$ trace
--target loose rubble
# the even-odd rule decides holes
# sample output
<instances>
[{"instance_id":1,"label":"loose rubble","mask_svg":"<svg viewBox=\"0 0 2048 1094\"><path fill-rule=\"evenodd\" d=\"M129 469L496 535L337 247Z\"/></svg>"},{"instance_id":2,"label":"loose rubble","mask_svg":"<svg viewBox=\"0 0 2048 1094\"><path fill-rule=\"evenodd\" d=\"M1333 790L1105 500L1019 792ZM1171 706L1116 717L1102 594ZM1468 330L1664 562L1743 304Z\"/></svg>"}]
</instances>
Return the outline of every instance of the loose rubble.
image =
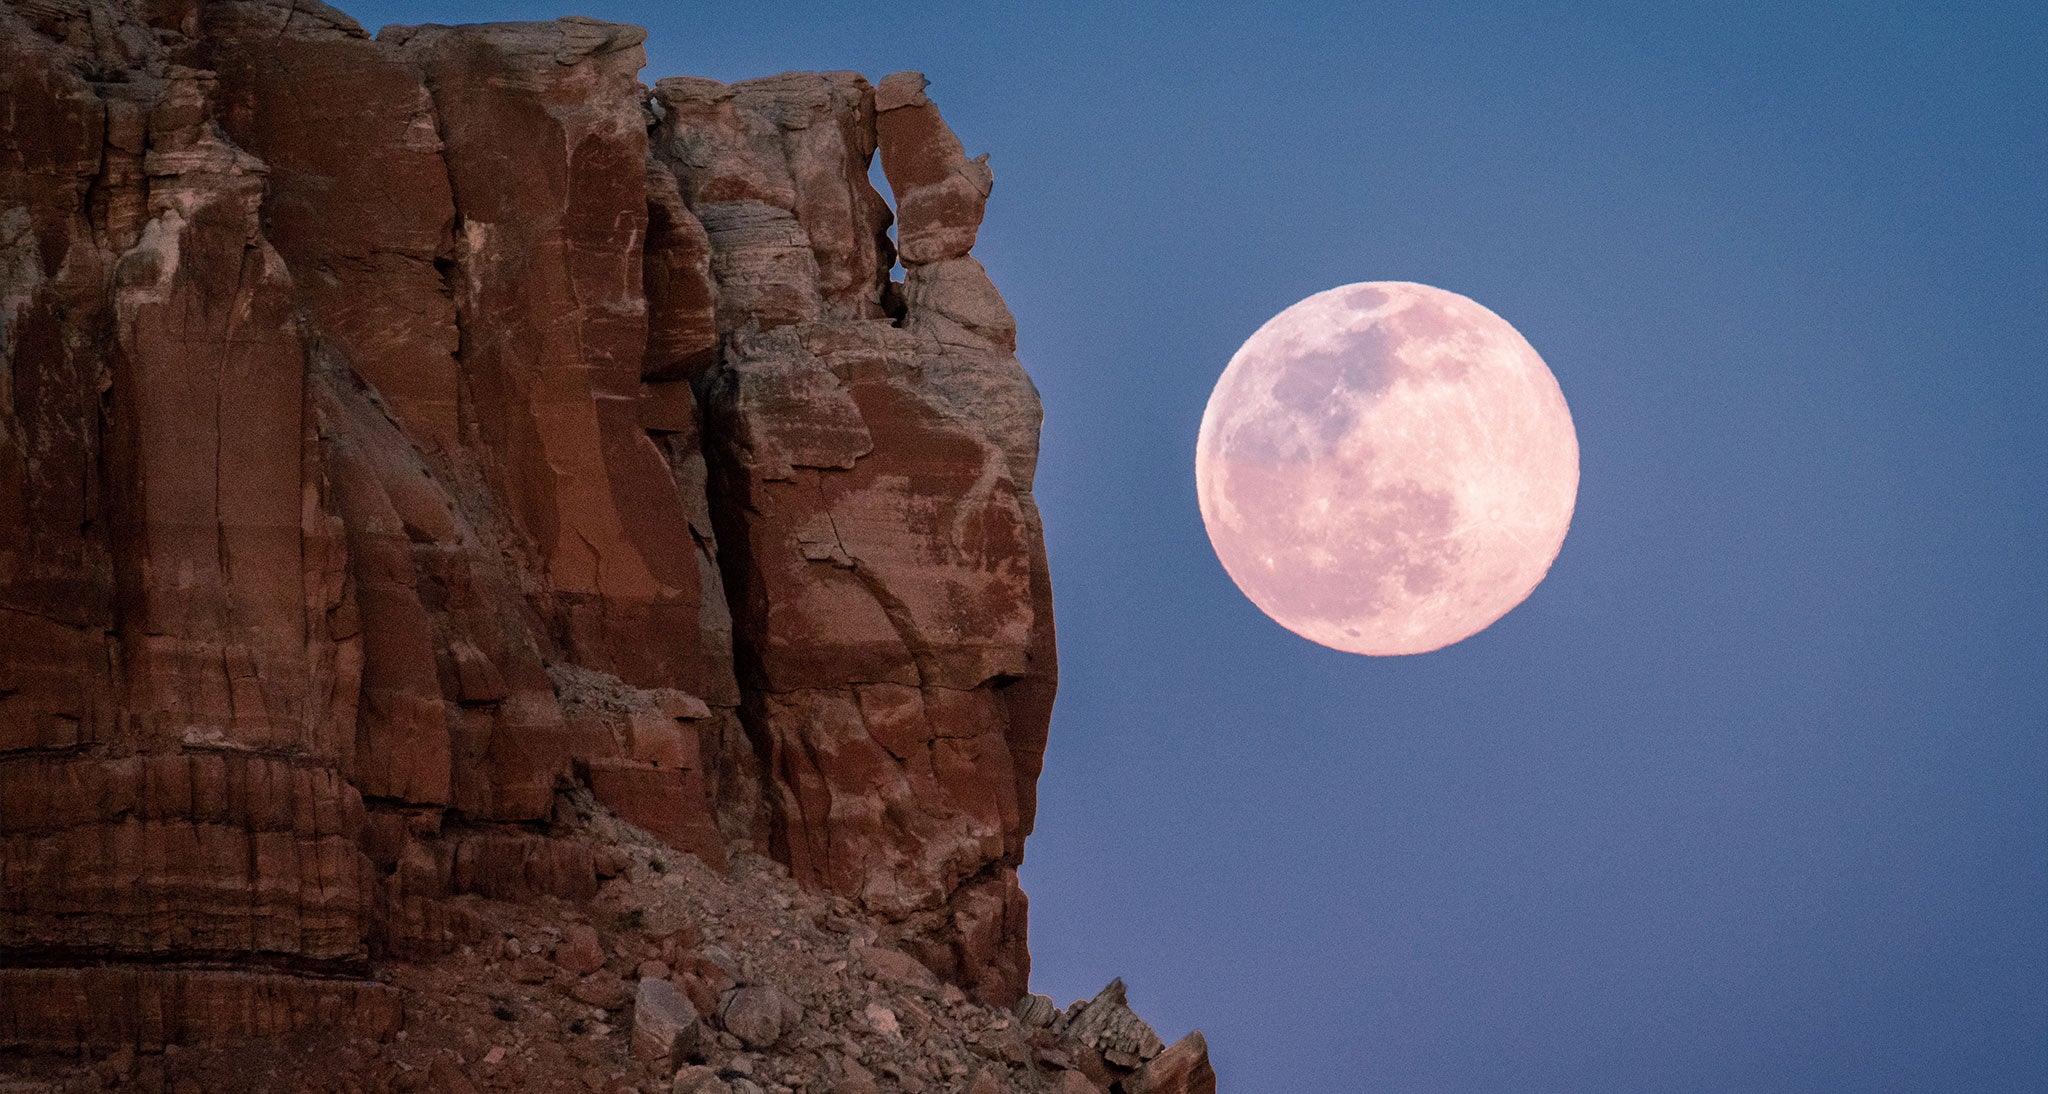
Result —
<instances>
[{"instance_id":1,"label":"loose rubble","mask_svg":"<svg viewBox=\"0 0 2048 1094\"><path fill-rule=\"evenodd\" d=\"M942 120L920 74L791 73L728 84L683 76L642 84L644 30L576 16L540 23L363 27L319 0L36 0L0 3L0 1047L0 1066L62 1089L267 1090L1050 1090L1195 1076L1104 996L1065 1014L1028 1002L1027 904L1018 882L1057 681L1051 586L1034 486L1041 404L1016 354L1016 322L972 250L995 177ZM877 159L899 198L894 211L868 180Z\"/></svg>"},{"instance_id":2,"label":"loose rubble","mask_svg":"<svg viewBox=\"0 0 2048 1094\"><path fill-rule=\"evenodd\" d=\"M582 838L623 860L586 905L549 898L526 904L465 897L467 933L451 952L431 960L378 963L399 1001L403 1020L384 1038L310 1029L285 1037L138 1053L129 1049L86 1060L54 1055L0 1056L0 1089L10 1094L64 1094L110 1088L169 1094L209 1092L541 1091L653 1094L923 1094L1214 1094L1216 1084L1199 1031L1168 1048L1127 1005L1121 980L1062 1012L1042 995L1025 995L1014 1009L985 1006L926 972L891 944L892 925L866 917L845 898L804 890L781 864L743 852L721 872L683 855L585 799ZM592 998L586 985L629 983L633 988Z\"/></svg>"}]
</instances>

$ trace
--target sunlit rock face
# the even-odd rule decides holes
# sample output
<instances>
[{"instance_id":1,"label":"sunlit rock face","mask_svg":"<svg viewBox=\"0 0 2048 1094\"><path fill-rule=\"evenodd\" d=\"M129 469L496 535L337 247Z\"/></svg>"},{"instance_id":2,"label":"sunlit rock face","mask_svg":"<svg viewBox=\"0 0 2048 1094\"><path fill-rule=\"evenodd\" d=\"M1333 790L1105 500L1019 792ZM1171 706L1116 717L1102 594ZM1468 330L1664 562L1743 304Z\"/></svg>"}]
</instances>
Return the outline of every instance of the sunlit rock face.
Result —
<instances>
[{"instance_id":1,"label":"sunlit rock face","mask_svg":"<svg viewBox=\"0 0 2048 1094\"><path fill-rule=\"evenodd\" d=\"M362 979L372 956L432 952L462 938L457 896L588 899L599 883L591 848L551 833L562 790L580 783L627 820L716 866L735 847L772 853L804 884L852 898L901 927L903 947L979 996L1006 1003L1026 985L1025 906L1014 875L1030 828L1055 679L1050 587L1031 482L1040 412L1001 299L969 251L990 185L907 72L874 88L856 74L794 74L726 86L687 78L641 86L641 30L591 21L363 30L313 2L95 3L0 7L0 562L0 1043L162 1042L397 1020L389 992ZM866 181L875 154L903 197L904 282L892 282L891 209Z\"/></svg>"},{"instance_id":2,"label":"sunlit rock face","mask_svg":"<svg viewBox=\"0 0 2048 1094\"><path fill-rule=\"evenodd\" d=\"M905 254L906 283L891 284L890 210L868 182L867 163L878 150L885 172L987 169L966 160L923 94L923 77L903 72L882 82L902 100L879 111L876 90L857 74L792 74L729 85L680 77L655 84L653 152L708 237L722 349L716 366L699 378L711 508L738 654L742 722L765 766L767 834L798 877L920 926L910 948L930 966L994 998L1012 998L1025 988L1024 901L1014 875L1029 831L1054 686L1052 612L1039 517L1029 492L1040 416L1036 393L1014 356L1014 322L979 265L964 253ZM899 232L906 240L942 230L971 239L980 213L904 200ZM935 132L891 124L900 110L925 111Z\"/></svg>"}]
</instances>

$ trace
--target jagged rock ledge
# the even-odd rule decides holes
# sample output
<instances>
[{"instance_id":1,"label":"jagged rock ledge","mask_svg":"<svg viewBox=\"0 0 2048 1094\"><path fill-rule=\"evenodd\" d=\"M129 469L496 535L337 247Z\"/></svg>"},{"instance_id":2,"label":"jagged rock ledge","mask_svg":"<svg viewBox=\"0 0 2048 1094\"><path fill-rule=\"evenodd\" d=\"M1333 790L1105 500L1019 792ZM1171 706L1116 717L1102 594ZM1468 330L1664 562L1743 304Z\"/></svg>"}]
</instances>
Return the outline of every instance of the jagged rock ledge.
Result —
<instances>
[{"instance_id":1,"label":"jagged rock ledge","mask_svg":"<svg viewBox=\"0 0 2048 1094\"><path fill-rule=\"evenodd\" d=\"M312 0L20 0L0 7L0 1050L151 1050L252 1038L336 1037L408 1074L393 1042L408 1029L476 1032L439 1014L469 976L520 979L502 929L520 916L573 925L661 891L653 846L694 856L706 887L777 875L861 935L860 953L989 1030L1013 1002L1044 1049L967 1075L976 1090L1213 1090L1200 1034L1166 1049L1109 993L1058 1018L1028 985L1022 859L1057 678L1050 585L1033 486L1040 406L1015 352L1015 322L971 250L993 179L941 119L918 74L795 73L729 85L685 77L640 84L643 30L593 21L363 29ZM746 963L669 945L667 973L641 975L659 947L625 924L620 946L572 945L552 1005L594 1007L592 1043L662 1085L690 1042L729 1065L795 1016L766 992L736 994ZM513 1074L451 1048L430 1065L440 1090ZM799 1044L816 1073L854 1080L869 1045L829 1058ZM867 180L877 154L898 203L894 212ZM834 985L770 988L836 1000Z\"/></svg>"}]
</instances>

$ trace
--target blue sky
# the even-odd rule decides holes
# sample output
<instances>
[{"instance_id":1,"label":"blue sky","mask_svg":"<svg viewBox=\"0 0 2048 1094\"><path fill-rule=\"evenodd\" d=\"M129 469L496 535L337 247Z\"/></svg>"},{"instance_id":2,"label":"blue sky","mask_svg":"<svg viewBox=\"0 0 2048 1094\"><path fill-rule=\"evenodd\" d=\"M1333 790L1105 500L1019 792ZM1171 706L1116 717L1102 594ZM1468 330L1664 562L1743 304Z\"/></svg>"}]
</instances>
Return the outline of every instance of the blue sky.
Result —
<instances>
[{"instance_id":1,"label":"blue sky","mask_svg":"<svg viewBox=\"0 0 2048 1094\"><path fill-rule=\"evenodd\" d=\"M1047 404L1041 476L1061 634L1063 685L1024 882L1033 899L1034 986L1066 1004L1118 974L1165 1035L1204 1028L1226 1091L2016 1091L2048 1088L2048 94L2048 23L2032 5L1501 5L1402 11L1357 4L559 4L522 2L351 4L364 24L592 16L650 26L649 73L736 79L794 69L919 70L971 153L990 152L997 182L978 250L1021 321L1020 352ZM1471 296L1520 328L1556 372L1577 421L1584 473L1575 526L1547 583L1491 631L1435 655L1373 661L1314 647L1261 617L1214 561L1194 504L1192 445L1209 388L1241 340L1292 301L1362 280L1421 280Z\"/></svg>"}]
</instances>

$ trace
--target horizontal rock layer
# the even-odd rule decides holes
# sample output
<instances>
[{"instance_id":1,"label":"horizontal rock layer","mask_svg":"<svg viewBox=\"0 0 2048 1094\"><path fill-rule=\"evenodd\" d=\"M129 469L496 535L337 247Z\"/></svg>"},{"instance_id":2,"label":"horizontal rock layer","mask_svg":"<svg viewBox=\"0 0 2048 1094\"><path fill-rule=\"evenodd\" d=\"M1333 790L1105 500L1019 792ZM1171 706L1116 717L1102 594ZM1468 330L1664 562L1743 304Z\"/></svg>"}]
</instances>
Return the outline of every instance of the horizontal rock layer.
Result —
<instances>
[{"instance_id":1,"label":"horizontal rock layer","mask_svg":"<svg viewBox=\"0 0 2048 1094\"><path fill-rule=\"evenodd\" d=\"M312 0L53 0L0 7L0 729L0 1044L154 1043L394 1020L368 963L445 946L458 896L589 898L603 855L552 833L564 790L581 785L624 819L716 867L736 847L771 853L804 885L851 898L895 926L903 949L984 999L1006 1004L1026 986L1025 903L1014 874L1030 829L1055 680L1050 588L1032 483L1040 411L1001 298L970 252L992 176L946 128L913 72L872 85L850 72L640 85L643 31L594 21L362 29ZM896 214L867 181L876 155L900 200Z\"/></svg>"}]
</instances>

